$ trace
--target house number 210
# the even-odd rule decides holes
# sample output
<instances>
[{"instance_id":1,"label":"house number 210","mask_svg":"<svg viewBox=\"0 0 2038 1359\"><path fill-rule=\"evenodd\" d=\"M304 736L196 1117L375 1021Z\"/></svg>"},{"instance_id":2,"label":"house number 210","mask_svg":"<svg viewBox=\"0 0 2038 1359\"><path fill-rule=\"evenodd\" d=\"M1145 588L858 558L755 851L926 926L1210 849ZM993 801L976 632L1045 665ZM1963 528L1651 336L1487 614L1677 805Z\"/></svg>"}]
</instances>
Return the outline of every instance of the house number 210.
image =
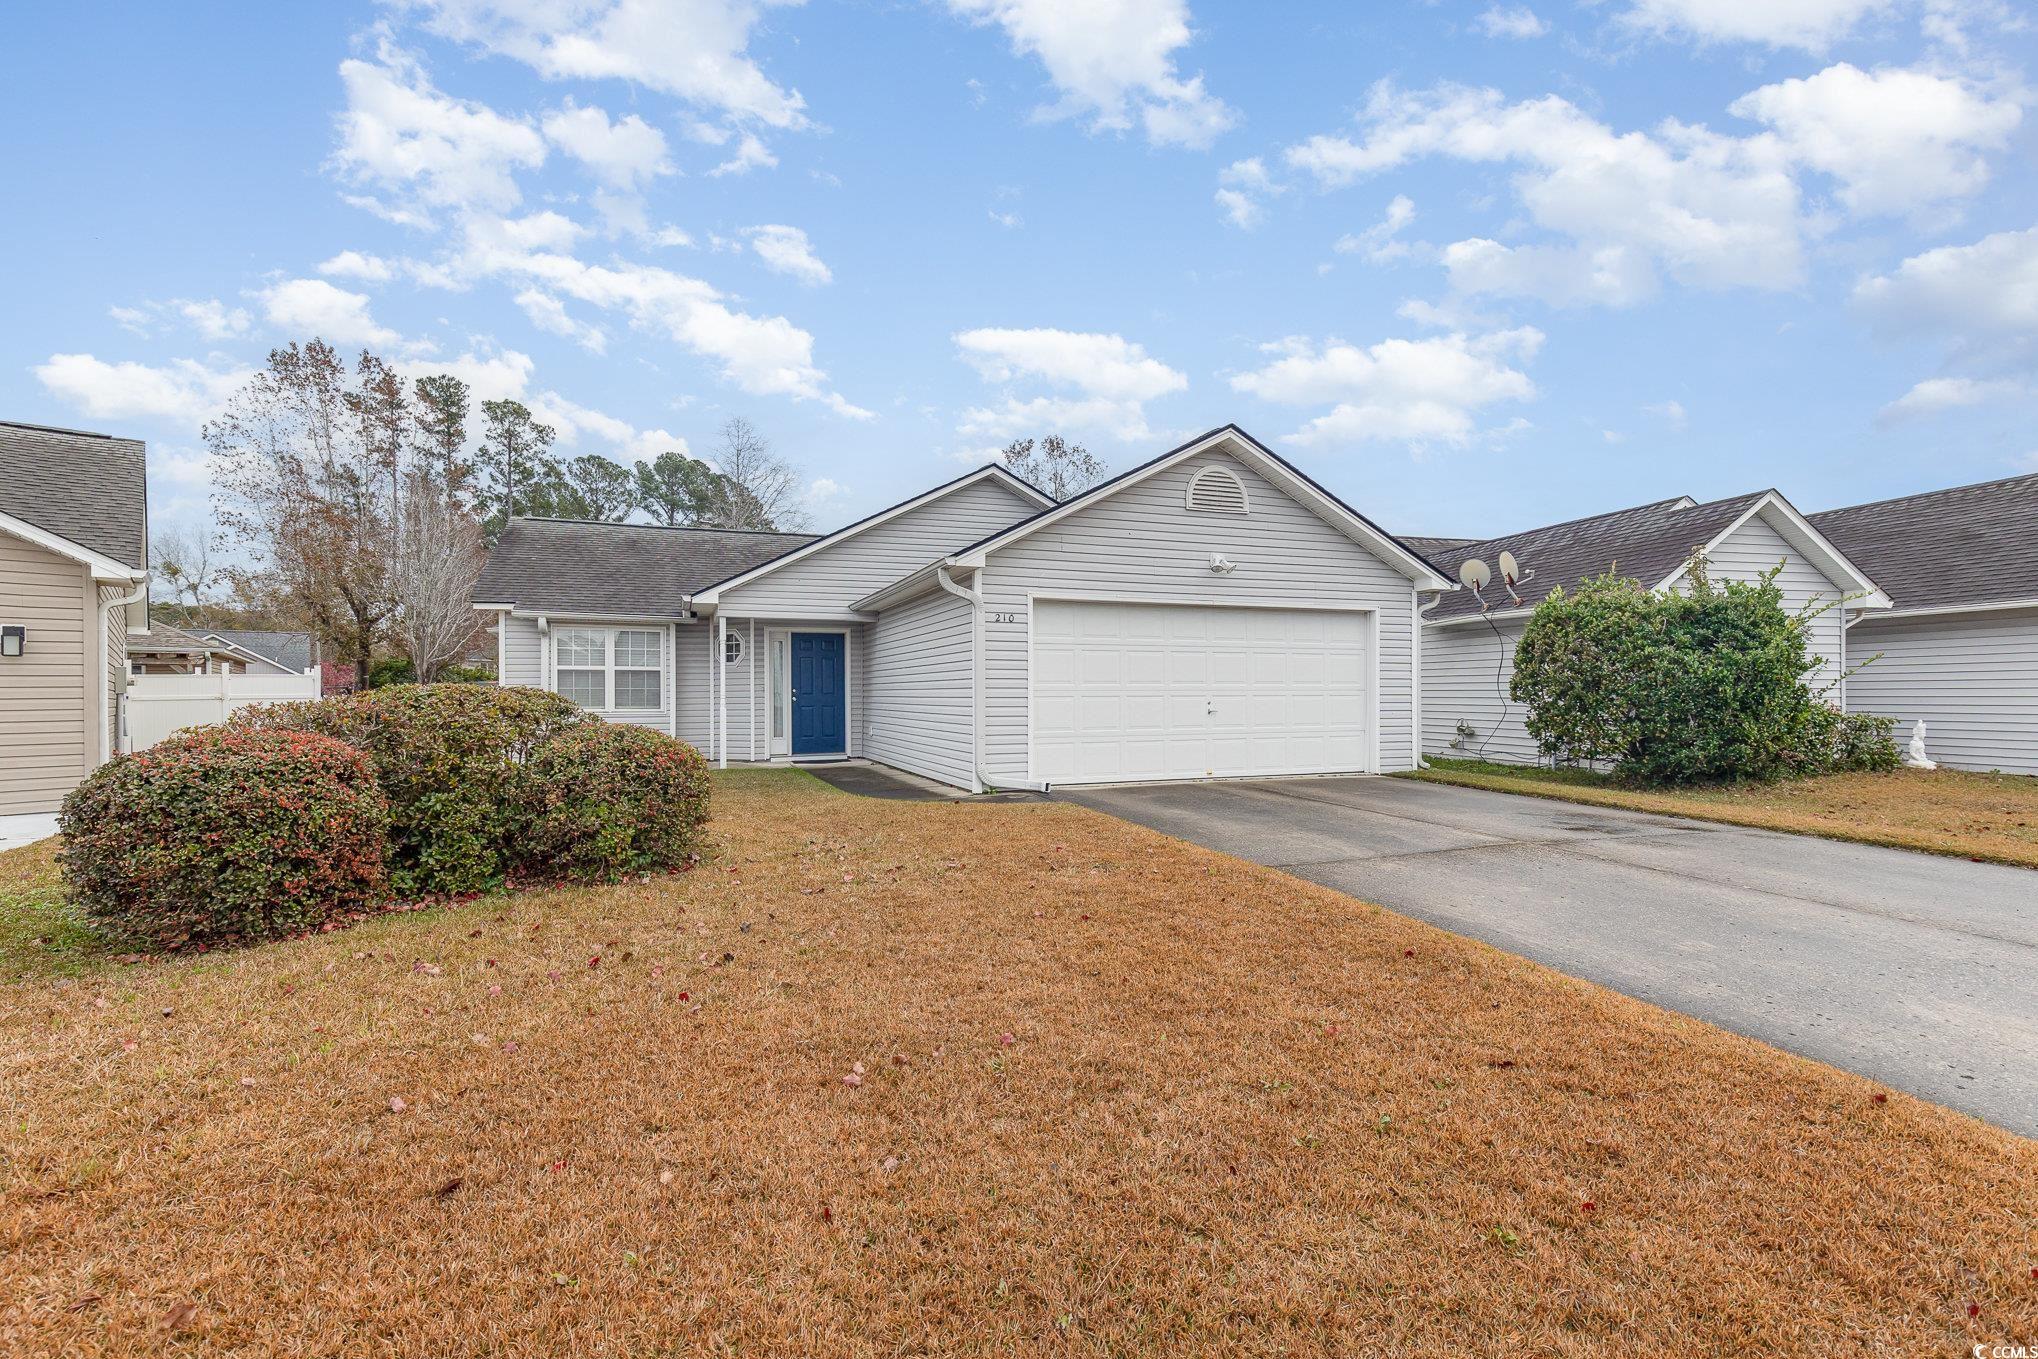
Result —
<instances>
[{"instance_id":1,"label":"house number 210","mask_svg":"<svg viewBox=\"0 0 2038 1359\"><path fill-rule=\"evenodd\" d=\"M992 612L986 615L988 621L992 623L1016 623L1020 621L1020 615L1015 612Z\"/></svg>"}]
</instances>

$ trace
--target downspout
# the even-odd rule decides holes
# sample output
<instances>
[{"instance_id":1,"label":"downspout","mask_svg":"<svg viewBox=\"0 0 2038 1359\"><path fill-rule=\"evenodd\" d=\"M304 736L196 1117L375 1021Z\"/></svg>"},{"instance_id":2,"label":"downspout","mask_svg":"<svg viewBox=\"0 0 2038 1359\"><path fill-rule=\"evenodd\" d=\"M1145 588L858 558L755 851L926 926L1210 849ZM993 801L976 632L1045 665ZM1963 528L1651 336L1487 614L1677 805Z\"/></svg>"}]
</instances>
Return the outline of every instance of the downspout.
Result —
<instances>
[{"instance_id":1,"label":"downspout","mask_svg":"<svg viewBox=\"0 0 2038 1359\"><path fill-rule=\"evenodd\" d=\"M1413 690L1413 723L1415 734L1415 768L1420 769L1429 768L1422 752L1422 656L1424 636L1424 616L1441 603L1446 594L1453 592L1453 588L1427 591L1434 596L1428 604L1419 605L1416 610L1412 684ZM1418 590L1414 592L1418 596L1425 591Z\"/></svg>"},{"instance_id":2,"label":"downspout","mask_svg":"<svg viewBox=\"0 0 2038 1359\"><path fill-rule=\"evenodd\" d=\"M942 590L966 601L971 607L972 653L972 756L973 792L996 791L1002 786L1046 793L1050 791L1050 784L1043 782L1012 781L1000 786L985 775L982 762L984 693L984 661L981 592L959 586L949 574L949 567L944 562L935 567L935 580Z\"/></svg>"},{"instance_id":3,"label":"downspout","mask_svg":"<svg viewBox=\"0 0 2038 1359\"><path fill-rule=\"evenodd\" d=\"M99 713L99 764L103 764L112 758L114 741L113 728L118 719L119 698L108 682L109 660L107 634L111 612L116 608L123 609L145 598L148 592L148 583L145 578L128 595L104 601L99 605L98 626L98 682L105 697L112 705L113 711Z\"/></svg>"}]
</instances>

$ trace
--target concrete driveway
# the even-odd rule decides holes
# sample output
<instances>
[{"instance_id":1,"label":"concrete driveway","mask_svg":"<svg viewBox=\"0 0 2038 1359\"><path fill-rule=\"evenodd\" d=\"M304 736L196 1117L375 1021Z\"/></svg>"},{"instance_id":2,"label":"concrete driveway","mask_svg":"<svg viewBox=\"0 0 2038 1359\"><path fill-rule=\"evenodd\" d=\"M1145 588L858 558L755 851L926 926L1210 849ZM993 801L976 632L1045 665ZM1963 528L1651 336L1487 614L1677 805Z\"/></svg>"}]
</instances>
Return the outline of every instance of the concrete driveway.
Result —
<instances>
[{"instance_id":1,"label":"concrete driveway","mask_svg":"<svg viewBox=\"0 0 2038 1359\"><path fill-rule=\"evenodd\" d=\"M1333 778L1099 788L1054 794L1226 853L1274 867L1550 965L1554 968L1959 1109L2028 1136L2038 1136L2038 871L1398 779Z\"/></svg>"}]
</instances>

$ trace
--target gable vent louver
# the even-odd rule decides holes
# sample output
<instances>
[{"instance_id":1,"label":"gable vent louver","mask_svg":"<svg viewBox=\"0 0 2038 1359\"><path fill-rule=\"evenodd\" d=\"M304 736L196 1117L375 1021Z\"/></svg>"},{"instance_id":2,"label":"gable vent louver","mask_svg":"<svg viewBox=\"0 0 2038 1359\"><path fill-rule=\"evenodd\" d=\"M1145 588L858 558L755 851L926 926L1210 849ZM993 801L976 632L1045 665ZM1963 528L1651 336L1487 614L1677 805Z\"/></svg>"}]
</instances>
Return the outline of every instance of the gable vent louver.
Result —
<instances>
[{"instance_id":1,"label":"gable vent louver","mask_svg":"<svg viewBox=\"0 0 2038 1359\"><path fill-rule=\"evenodd\" d=\"M1186 494L1186 505L1190 511L1243 515L1250 513L1246 489L1242 481L1234 472L1222 467L1206 467L1195 474L1189 482Z\"/></svg>"}]
</instances>

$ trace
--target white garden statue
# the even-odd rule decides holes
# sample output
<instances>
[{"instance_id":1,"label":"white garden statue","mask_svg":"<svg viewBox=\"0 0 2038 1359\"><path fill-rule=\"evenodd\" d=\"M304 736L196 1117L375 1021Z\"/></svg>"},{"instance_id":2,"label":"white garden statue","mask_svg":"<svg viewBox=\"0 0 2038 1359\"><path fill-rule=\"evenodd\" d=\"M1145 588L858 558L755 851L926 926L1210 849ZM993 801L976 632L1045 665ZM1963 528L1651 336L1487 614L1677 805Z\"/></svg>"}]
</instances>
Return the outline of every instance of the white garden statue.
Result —
<instances>
[{"instance_id":1,"label":"white garden statue","mask_svg":"<svg viewBox=\"0 0 2038 1359\"><path fill-rule=\"evenodd\" d=\"M1936 769L1936 763L1928 757L1926 749L1926 726L1923 720L1919 719L1914 724L1904 762L1909 767L1927 770Z\"/></svg>"}]
</instances>

